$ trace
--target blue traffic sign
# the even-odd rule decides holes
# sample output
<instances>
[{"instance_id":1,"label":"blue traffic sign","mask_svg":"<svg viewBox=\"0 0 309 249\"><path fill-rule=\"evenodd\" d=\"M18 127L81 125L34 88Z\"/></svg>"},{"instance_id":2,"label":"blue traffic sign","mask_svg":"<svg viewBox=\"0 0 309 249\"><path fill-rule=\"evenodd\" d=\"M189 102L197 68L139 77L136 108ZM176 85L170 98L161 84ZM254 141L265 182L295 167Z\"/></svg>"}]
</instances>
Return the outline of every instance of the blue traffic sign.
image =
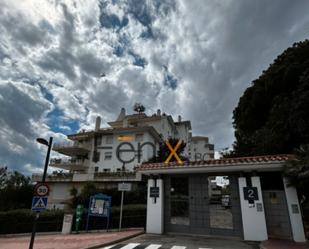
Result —
<instances>
[{"instance_id":1,"label":"blue traffic sign","mask_svg":"<svg viewBox=\"0 0 309 249\"><path fill-rule=\"evenodd\" d=\"M32 211L40 212L45 210L47 207L48 197L34 196L32 200Z\"/></svg>"}]
</instances>

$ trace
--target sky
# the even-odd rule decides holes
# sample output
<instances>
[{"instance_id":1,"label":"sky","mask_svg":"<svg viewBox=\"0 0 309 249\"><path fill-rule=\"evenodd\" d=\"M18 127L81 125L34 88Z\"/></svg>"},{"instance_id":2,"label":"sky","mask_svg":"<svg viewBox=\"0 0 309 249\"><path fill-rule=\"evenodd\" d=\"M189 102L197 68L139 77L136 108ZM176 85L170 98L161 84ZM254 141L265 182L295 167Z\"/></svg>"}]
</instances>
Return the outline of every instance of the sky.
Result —
<instances>
[{"instance_id":1,"label":"sky","mask_svg":"<svg viewBox=\"0 0 309 249\"><path fill-rule=\"evenodd\" d=\"M130 113L135 102L141 102L146 108L146 114L152 114L158 109L173 116L176 121L178 114L186 120L191 120L193 135L204 135L209 137L217 151L231 146L234 141L232 113L244 91L269 65L281 53L295 42L308 38L309 26L309 0L292 1L288 0L150 0L101 0L73 1L55 0L37 1L0 0L0 165L28 174L41 172L47 148L35 142L36 137L47 138L52 135L56 142L64 141L67 134L71 134L83 129L93 129L95 117L101 115L104 127L107 122L115 119L123 106Z\"/></svg>"}]
</instances>

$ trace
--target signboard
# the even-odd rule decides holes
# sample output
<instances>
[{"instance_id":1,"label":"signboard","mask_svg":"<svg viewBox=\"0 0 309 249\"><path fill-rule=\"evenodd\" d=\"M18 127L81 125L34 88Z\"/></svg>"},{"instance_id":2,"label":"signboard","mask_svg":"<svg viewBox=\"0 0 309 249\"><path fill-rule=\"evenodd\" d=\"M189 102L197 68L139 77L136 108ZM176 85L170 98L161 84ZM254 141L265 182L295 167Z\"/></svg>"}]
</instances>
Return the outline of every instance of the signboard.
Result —
<instances>
[{"instance_id":1,"label":"signboard","mask_svg":"<svg viewBox=\"0 0 309 249\"><path fill-rule=\"evenodd\" d=\"M110 216L111 202L111 197L101 194L96 194L98 195L91 196L89 206L89 215L93 216L108 217Z\"/></svg>"},{"instance_id":2,"label":"signboard","mask_svg":"<svg viewBox=\"0 0 309 249\"><path fill-rule=\"evenodd\" d=\"M35 187L35 191L34 191L36 196L47 196L49 193L49 186L47 184L43 183L39 183L38 184L37 183Z\"/></svg>"},{"instance_id":3,"label":"signboard","mask_svg":"<svg viewBox=\"0 0 309 249\"><path fill-rule=\"evenodd\" d=\"M131 191L131 186L132 188L131 183L119 183L118 186L118 191Z\"/></svg>"},{"instance_id":4,"label":"signboard","mask_svg":"<svg viewBox=\"0 0 309 249\"><path fill-rule=\"evenodd\" d=\"M90 197L88 212L87 218L86 229L88 232L89 222L89 218L92 216L100 217L104 217L107 218L107 223L106 227L108 230L109 224L109 220L111 213L111 197L103 194L101 193L95 195Z\"/></svg>"},{"instance_id":5,"label":"signboard","mask_svg":"<svg viewBox=\"0 0 309 249\"><path fill-rule=\"evenodd\" d=\"M32 200L32 211L40 212L45 210L47 206L48 198L49 197L46 197L34 196Z\"/></svg>"},{"instance_id":6,"label":"signboard","mask_svg":"<svg viewBox=\"0 0 309 249\"><path fill-rule=\"evenodd\" d=\"M150 197L153 197L158 198L159 196L159 187L150 187Z\"/></svg>"},{"instance_id":7,"label":"signboard","mask_svg":"<svg viewBox=\"0 0 309 249\"><path fill-rule=\"evenodd\" d=\"M244 194L244 199L249 201L250 202L257 200L259 200L258 196L258 192L257 187L245 187L243 188Z\"/></svg>"}]
</instances>

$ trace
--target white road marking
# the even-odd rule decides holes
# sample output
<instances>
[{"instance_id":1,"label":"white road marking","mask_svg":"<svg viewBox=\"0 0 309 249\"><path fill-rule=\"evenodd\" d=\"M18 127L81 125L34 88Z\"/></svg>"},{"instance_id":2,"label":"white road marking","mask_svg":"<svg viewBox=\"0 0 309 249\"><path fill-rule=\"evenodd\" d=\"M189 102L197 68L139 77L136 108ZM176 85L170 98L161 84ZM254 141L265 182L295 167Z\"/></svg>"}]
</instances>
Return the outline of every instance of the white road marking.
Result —
<instances>
[{"instance_id":1,"label":"white road marking","mask_svg":"<svg viewBox=\"0 0 309 249\"><path fill-rule=\"evenodd\" d=\"M148 246L144 249L157 249L161 247L163 245L156 244L152 244Z\"/></svg>"},{"instance_id":2,"label":"white road marking","mask_svg":"<svg viewBox=\"0 0 309 249\"><path fill-rule=\"evenodd\" d=\"M212 249L214 248L210 248L206 247L208 248L198 248L201 249Z\"/></svg>"},{"instance_id":3,"label":"white road marking","mask_svg":"<svg viewBox=\"0 0 309 249\"><path fill-rule=\"evenodd\" d=\"M122 249L132 249L137 246L141 244L139 243L130 243L121 248Z\"/></svg>"},{"instance_id":4,"label":"white road marking","mask_svg":"<svg viewBox=\"0 0 309 249\"><path fill-rule=\"evenodd\" d=\"M110 246L98 248L101 249L109 249L113 247L115 245L112 245Z\"/></svg>"},{"instance_id":5,"label":"white road marking","mask_svg":"<svg viewBox=\"0 0 309 249\"><path fill-rule=\"evenodd\" d=\"M174 246L170 249L186 249L186 247L184 246Z\"/></svg>"}]
</instances>

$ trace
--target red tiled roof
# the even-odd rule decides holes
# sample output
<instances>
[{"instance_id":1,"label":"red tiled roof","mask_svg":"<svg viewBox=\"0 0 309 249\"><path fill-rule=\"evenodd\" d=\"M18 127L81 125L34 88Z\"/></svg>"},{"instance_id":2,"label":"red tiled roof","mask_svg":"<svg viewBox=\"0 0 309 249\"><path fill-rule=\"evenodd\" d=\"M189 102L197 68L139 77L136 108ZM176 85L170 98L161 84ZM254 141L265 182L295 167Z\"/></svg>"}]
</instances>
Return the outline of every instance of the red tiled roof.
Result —
<instances>
[{"instance_id":1,"label":"red tiled roof","mask_svg":"<svg viewBox=\"0 0 309 249\"><path fill-rule=\"evenodd\" d=\"M183 164L179 164L176 162L171 162L167 164L163 162L164 163L145 163L135 168L137 172L138 171L157 169L170 169L184 167L196 167L219 166L229 166L245 164L269 163L274 162L283 162L293 157L293 155L287 154L283 154L279 155L274 155L256 156L244 157L230 158L218 159L214 159L203 161L198 161L184 162Z\"/></svg>"}]
</instances>

